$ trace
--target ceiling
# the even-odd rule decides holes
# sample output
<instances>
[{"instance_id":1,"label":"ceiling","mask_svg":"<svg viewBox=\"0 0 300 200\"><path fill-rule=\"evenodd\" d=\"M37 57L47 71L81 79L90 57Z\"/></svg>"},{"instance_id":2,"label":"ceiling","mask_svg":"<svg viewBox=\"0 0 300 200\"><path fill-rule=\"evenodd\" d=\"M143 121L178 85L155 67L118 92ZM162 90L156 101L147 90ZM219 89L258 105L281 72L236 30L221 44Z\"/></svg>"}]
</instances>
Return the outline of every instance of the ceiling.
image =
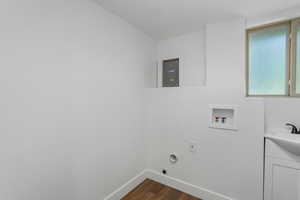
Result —
<instances>
[{"instance_id":1,"label":"ceiling","mask_svg":"<svg viewBox=\"0 0 300 200\"><path fill-rule=\"evenodd\" d=\"M201 29L208 23L212 23L221 20L231 19L235 17L248 17L266 14L274 12L277 10L284 10L299 5L300 1L298 0L98 0L102 7L121 17L130 23L141 29L146 33L156 39L162 39L187 33L196 31Z\"/></svg>"}]
</instances>

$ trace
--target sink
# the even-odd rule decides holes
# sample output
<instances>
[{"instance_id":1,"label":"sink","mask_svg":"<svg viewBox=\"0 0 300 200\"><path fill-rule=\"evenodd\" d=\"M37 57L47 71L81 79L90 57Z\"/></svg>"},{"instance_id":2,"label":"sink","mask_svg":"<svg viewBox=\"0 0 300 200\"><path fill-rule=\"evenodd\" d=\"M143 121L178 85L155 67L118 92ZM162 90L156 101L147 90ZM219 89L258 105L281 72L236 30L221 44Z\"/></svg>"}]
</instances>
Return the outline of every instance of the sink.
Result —
<instances>
[{"instance_id":1,"label":"sink","mask_svg":"<svg viewBox=\"0 0 300 200\"><path fill-rule=\"evenodd\" d=\"M291 153L295 154L299 156L300 156L300 135L296 134L287 133L275 132L277 133L272 133L265 135L265 139L266 138L274 142L283 148Z\"/></svg>"}]
</instances>

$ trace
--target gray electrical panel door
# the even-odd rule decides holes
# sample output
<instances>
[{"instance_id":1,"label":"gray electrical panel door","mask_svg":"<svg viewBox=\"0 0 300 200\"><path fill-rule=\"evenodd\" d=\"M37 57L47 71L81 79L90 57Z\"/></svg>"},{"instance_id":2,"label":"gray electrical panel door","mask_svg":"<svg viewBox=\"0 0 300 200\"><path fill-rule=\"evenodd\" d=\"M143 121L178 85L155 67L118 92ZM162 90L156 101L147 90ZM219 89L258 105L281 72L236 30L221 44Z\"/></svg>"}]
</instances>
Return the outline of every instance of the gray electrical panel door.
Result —
<instances>
[{"instance_id":1,"label":"gray electrical panel door","mask_svg":"<svg viewBox=\"0 0 300 200\"><path fill-rule=\"evenodd\" d=\"M179 59L173 59L169 60L164 60L163 63L163 87L179 87Z\"/></svg>"}]
</instances>

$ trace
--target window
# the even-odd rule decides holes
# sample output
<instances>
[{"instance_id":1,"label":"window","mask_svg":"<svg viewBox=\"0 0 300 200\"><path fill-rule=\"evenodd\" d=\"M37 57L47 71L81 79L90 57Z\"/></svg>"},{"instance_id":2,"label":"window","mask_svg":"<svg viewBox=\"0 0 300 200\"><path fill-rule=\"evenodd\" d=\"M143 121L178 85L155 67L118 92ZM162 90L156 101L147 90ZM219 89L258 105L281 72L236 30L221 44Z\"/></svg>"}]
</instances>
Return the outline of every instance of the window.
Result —
<instances>
[{"instance_id":1,"label":"window","mask_svg":"<svg viewBox=\"0 0 300 200\"><path fill-rule=\"evenodd\" d=\"M285 22L247 30L247 96L300 96L300 19Z\"/></svg>"},{"instance_id":2,"label":"window","mask_svg":"<svg viewBox=\"0 0 300 200\"><path fill-rule=\"evenodd\" d=\"M291 80L292 92L291 94L295 96L300 96L300 19L292 21L292 45L291 50L292 54L291 59L292 73Z\"/></svg>"}]
</instances>

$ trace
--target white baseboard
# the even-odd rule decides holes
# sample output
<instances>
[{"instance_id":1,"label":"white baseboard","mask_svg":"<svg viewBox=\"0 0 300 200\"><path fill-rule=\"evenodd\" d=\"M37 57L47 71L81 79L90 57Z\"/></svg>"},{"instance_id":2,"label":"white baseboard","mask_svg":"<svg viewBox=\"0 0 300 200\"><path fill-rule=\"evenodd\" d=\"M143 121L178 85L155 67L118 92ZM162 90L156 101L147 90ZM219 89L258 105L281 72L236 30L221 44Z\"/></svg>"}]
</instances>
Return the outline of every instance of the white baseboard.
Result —
<instances>
[{"instance_id":1,"label":"white baseboard","mask_svg":"<svg viewBox=\"0 0 300 200\"><path fill-rule=\"evenodd\" d=\"M145 173L146 169L139 174L130 180L118 189L116 190L105 198L103 199L106 200L120 200L122 198L136 187L143 182L146 178L144 175L147 173Z\"/></svg>"},{"instance_id":2,"label":"white baseboard","mask_svg":"<svg viewBox=\"0 0 300 200\"><path fill-rule=\"evenodd\" d=\"M150 179L176 189L186 193L204 200L235 200L231 198L221 194L199 187L178 179L168 176L162 174L155 171L154 170L146 169L138 175L132 179L115 191L105 198L103 199L106 200L119 200L141 183L146 179Z\"/></svg>"},{"instance_id":3,"label":"white baseboard","mask_svg":"<svg viewBox=\"0 0 300 200\"><path fill-rule=\"evenodd\" d=\"M199 187L178 179L168 176L164 175L153 170L145 170L145 172L144 176L148 178L173 188L204 200L235 200L231 198L221 194Z\"/></svg>"}]
</instances>

